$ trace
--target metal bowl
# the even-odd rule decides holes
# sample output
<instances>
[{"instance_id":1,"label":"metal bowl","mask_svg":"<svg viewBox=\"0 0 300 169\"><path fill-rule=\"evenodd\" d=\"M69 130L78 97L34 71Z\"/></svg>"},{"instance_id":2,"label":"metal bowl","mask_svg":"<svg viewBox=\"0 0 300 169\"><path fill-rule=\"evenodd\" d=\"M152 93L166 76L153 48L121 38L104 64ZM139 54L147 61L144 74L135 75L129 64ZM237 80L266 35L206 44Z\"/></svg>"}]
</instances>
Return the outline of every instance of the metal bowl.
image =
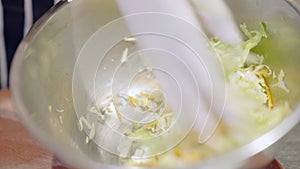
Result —
<instances>
[{"instance_id":1,"label":"metal bowl","mask_svg":"<svg viewBox=\"0 0 300 169\"><path fill-rule=\"evenodd\" d=\"M38 139L55 153L57 157L69 167L80 168L124 168L118 165L118 159L115 155L99 150L99 146L93 142L85 144L85 134L78 130L78 120L75 111L73 77L76 63L84 45L94 33L105 25L121 17L121 14L114 1L94 0L61 1L44 15L34 26L20 44L14 58L10 79L12 96L16 106L18 115L30 132ZM268 26L268 32L272 35L272 39L256 49L264 54L267 63L278 69L283 68L287 74L286 81L292 91L287 98L291 104L293 110L282 122L272 129L254 140L234 150L209 160L185 167L186 168L258 168L267 164L276 150L276 142L292 129L298 122L300 118L300 109L299 105L300 91L299 87L300 83L299 72L300 57L298 56L300 43L300 1L276 0L225 0L231 10L237 23L245 23L250 27L254 27L263 20ZM79 84L76 89L81 94L76 96L82 102L89 100L90 94L83 89L88 87L84 84ZM108 38L113 35L107 34Z\"/></svg>"}]
</instances>

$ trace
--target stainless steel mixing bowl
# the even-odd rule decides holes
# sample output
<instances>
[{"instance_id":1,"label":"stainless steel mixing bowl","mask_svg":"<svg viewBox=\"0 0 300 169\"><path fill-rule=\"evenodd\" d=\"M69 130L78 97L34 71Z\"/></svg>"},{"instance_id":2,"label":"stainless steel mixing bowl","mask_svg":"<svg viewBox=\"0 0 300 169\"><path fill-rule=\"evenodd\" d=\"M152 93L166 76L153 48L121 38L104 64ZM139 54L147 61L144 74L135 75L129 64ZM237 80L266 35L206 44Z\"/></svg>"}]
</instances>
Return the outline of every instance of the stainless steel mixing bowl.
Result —
<instances>
[{"instance_id":1,"label":"stainless steel mixing bowl","mask_svg":"<svg viewBox=\"0 0 300 169\"><path fill-rule=\"evenodd\" d=\"M85 134L78 130L78 122L73 102L72 83L75 63L84 45L93 34L105 25L121 16L115 2L102 0L74 0L60 2L39 20L20 44L14 58L11 74L11 92L20 118L32 134L55 153L57 157L69 167L80 168L123 168L117 165L119 159L114 155L100 150L96 143L85 144ZM287 98L290 102L293 110L281 123L271 130L245 145L223 155L204 162L200 162L195 165L184 167L188 168L258 168L269 162L276 150L276 142L295 126L300 118L299 100L300 96L299 56L300 38L300 1L293 0L226 0L232 12L237 23L246 23L249 27L253 27L262 21L266 23L268 31L273 37L263 42L256 50L264 54L267 63L278 69L283 68L287 74L286 81L292 91ZM89 98L89 93L85 93L84 86L78 97L85 103Z\"/></svg>"}]
</instances>

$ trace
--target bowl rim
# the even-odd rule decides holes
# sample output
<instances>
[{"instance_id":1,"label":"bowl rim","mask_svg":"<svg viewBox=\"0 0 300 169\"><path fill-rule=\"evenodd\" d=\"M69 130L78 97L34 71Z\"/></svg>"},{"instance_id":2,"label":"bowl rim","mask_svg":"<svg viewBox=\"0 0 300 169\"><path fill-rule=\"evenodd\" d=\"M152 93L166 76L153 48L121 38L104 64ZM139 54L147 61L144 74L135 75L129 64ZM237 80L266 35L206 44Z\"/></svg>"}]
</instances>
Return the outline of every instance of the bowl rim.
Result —
<instances>
[{"instance_id":1,"label":"bowl rim","mask_svg":"<svg viewBox=\"0 0 300 169\"><path fill-rule=\"evenodd\" d=\"M68 4L73 3L72 0L63 0L55 5L36 22L18 46L13 61L10 76L10 89L13 103L16 109L16 112L21 121L33 136L51 150L65 164L71 167L80 168L101 168L101 167L114 169L121 168L125 168L122 166L117 166L96 162L89 159L85 156L77 153L73 150L75 154L79 154L75 157L72 152L70 156L71 148L70 152L64 151L65 147L58 144L53 140L48 138L47 134L34 123L30 118L29 113L22 99L21 89L22 85L20 81L20 73L22 64L25 58L23 57L29 45L35 37L59 11L64 9ZM261 135L252 141L230 152L223 154L212 159L202 161L191 166L193 168L205 167L207 165L212 166L218 165L222 166L222 162L228 164L233 158L235 162L240 161L244 161L266 149L276 142L289 132L300 120L300 103L283 121L282 121L276 126L264 134ZM282 0L287 3L299 13L300 9L300 1L296 1Z\"/></svg>"}]
</instances>

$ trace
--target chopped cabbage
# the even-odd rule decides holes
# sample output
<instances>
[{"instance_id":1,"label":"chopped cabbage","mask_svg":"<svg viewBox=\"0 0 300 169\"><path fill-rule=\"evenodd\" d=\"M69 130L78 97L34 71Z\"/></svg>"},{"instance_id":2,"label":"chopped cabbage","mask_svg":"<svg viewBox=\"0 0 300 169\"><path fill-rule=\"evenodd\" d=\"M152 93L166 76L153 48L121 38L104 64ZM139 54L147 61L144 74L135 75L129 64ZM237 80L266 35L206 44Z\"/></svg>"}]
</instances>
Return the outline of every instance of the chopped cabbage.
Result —
<instances>
[{"instance_id":1,"label":"chopped cabbage","mask_svg":"<svg viewBox=\"0 0 300 169\"><path fill-rule=\"evenodd\" d=\"M240 68L244 66L246 62L249 57L255 57L260 59L258 60L261 60L261 56L252 53L249 51L258 45L258 44L262 39L263 38L267 38L266 27L264 23L262 23L259 31L249 31L247 30L247 26L244 24L240 26L242 30L248 39L237 44L229 44L221 41L215 38L214 37L211 41L211 45L216 53L219 57L220 60L223 65L226 74L230 74Z\"/></svg>"},{"instance_id":2,"label":"chopped cabbage","mask_svg":"<svg viewBox=\"0 0 300 169\"><path fill-rule=\"evenodd\" d=\"M125 165L144 166L182 166L196 162L205 158L232 150L233 148L246 143L252 139L272 128L280 122L290 110L288 102L283 101L275 104L273 98L273 94L270 87L279 87L288 92L289 91L283 80L285 75L282 70L278 76L278 83L270 86L268 78L275 77L275 73L268 65L264 64L264 57L253 52L250 50L258 45L263 38L267 38L266 25L262 22L259 30L255 30L249 31L245 24L240 25L241 30L245 35L247 39L237 44L229 44L214 38L210 41L213 49L218 56L224 68L227 81L227 86L229 90L229 98L234 98L235 104L237 108L236 113L243 117L244 123L242 128L234 128L225 124L218 127L217 131L211 139L205 144L197 144L197 139L195 131L189 134L187 138L173 149L159 156L150 158L142 158L143 154L141 149L137 149L134 157ZM135 137L141 138L147 136L149 131L143 130L143 132L135 133ZM152 147L151 142L141 146ZM138 161L136 156L140 157Z\"/></svg>"}]
</instances>

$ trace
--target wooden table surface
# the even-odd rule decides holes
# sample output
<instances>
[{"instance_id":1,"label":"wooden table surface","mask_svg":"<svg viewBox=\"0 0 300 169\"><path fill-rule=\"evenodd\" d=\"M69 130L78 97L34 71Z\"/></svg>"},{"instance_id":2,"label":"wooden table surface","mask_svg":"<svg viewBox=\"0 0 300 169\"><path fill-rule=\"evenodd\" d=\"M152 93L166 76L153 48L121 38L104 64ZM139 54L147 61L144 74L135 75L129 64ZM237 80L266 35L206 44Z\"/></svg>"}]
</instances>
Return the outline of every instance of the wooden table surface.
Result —
<instances>
[{"instance_id":1,"label":"wooden table surface","mask_svg":"<svg viewBox=\"0 0 300 169\"><path fill-rule=\"evenodd\" d=\"M3 169L60 169L64 168L59 161L58 162L51 152L32 137L19 121L16 115L15 115L13 106L10 100L10 95L9 91L5 90L0 90L0 168Z\"/></svg>"}]
</instances>

